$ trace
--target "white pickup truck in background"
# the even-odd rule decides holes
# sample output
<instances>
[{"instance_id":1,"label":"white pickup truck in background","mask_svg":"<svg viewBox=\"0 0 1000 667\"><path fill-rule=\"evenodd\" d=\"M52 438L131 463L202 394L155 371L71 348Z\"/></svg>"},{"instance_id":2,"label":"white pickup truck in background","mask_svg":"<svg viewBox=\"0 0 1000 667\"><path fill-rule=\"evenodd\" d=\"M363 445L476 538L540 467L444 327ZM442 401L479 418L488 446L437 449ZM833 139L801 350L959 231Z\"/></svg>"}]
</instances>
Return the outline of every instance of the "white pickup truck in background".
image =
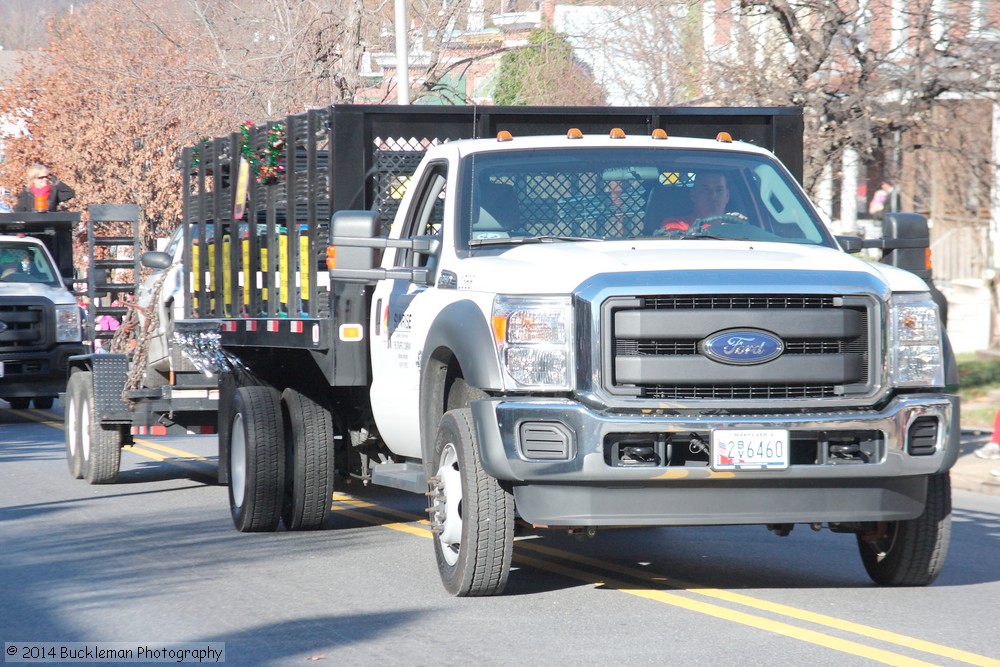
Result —
<instances>
[{"instance_id":1,"label":"white pickup truck in background","mask_svg":"<svg viewBox=\"0 0 1000 667\"><path fill-rule=\"evenodd\" d=\"M16 409L27 408L32 402L35 408L51 408L55 398L65 390L70 356L82 354L82 310L60 275L61 262L57 264L44 242L32 234L54 241L57 235L51 220L48 225L33 220L45 216L67 224L58 228L58 236L70 234L71 217L78 220L80 214L46 213L8 214L0 214L0 341L0 397ZM72 266L71 257L65 257L68 267ZM62 248L61 244L53 242L51 247Z\"/></svg>"}]
</instances>

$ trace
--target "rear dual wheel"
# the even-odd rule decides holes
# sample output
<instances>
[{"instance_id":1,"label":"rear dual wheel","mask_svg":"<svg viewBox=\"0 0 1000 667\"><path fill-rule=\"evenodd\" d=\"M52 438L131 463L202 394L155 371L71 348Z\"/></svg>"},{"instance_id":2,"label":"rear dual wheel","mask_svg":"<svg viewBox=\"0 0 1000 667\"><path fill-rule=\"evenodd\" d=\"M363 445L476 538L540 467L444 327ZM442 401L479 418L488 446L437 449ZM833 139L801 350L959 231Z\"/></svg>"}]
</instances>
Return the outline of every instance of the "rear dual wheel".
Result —
<instances>
[{"instance_id":1,"label":"rear dual wheel","mask_svg":"<svg viewBox=\"0 0 1000 667\"><path fill-rule=\"evenodd\" d=\"M287 388L281 395L274 387L248 386L235 390L229 433L229 492L232 517L236 528L243 532L274 532L282 522L288 530L312 530L322 528L330 515L334 482L334 425L331 412L299 391Z\"/></svg>"},{"instance_id":2,"label":"rear dual wheel","mask_svg":"<svg viewBox=\"0 0 1000 667\"><path fill-rule=\"evenodd\" d=\"M120 427L115 425L103 425L96 407L91 371L79 371L72 374L67 387L67 407L65 411L67 461L71 474L76 478L85 478L90 484L108 484L117 481L123 440Z\"/></svg>"},{"instance_id":3,"label":"rear dual wheel","mask_svg":"<svg viewBox=\"0 0 1000 667\"><path fill-rule=\"evenodd\" d=\"M66 405L64 410L66 459L71 476L76 479L82 479L83 475L81 448L80 444L81 430L86 427L82 422L80 415L81 387L78 386L82 380L78 377L81 373L74 373L69 380L66 393Z\"/></svg>"},{"instance_id":4,"label":"rear dual wheel","mask_svg":"<svg viewBox=\"0 0 1000 667\"><path fill-rule=\"evenodd\" d=\"M264 386L238 387L233 398L232 420L229 431L229 493L231 512L235 527L242 532L269 532L277 529L281 516L285 477L284 434L280 398L276 389Z\"/></svg>"},{"instance_id":5,"label":"rear dual wheel","mask_svg":"<svg viewBox=\"0 0 1000 667\"><path fill-rule=\"evenodd\" d=\"M331 411L297 390L285 389L281 398L286 454L286 476L282 514L282 521L288 530L313 530L323 528L330 514L335 480L334 450L335 442L335 426Z\"/></svg>"}]
</instances>

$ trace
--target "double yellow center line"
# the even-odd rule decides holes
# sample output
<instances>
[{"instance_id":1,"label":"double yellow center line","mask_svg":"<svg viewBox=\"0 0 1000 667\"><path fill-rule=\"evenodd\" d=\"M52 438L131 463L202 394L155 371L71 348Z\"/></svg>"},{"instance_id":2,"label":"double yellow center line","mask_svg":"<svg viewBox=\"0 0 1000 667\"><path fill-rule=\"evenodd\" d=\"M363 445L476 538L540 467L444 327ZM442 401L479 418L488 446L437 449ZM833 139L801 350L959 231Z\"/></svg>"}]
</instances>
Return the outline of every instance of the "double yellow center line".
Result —
<instances>
[{"instance_id":1,"label":"double yellow center line","mask_svg":"<svg viewBox=\"0 0 1000 667\"><path fill-rule=\"evenodd\" d=\"M886 664L914 666L938 664L790 623L780 619L787 619L813 624L829 630L847 633L943 658L973 665L1000 667L1000 660L842 619L748 596L667 577L636 568L618 565L537 543L532 540L520 539L515 542L514 562L596 586L600 586L645 599L781 635ZM420 537L433 538L426 519L357 499L345 494L335 493L333 509L351 518ZM404 520L385 524L369 512ZM630 580L605 576L599 572L607 572ZM733 606L765 613L769 616L744 611ZM698 598L708 598L731 606L704 601Z\"/></svg>"}]
</instances>

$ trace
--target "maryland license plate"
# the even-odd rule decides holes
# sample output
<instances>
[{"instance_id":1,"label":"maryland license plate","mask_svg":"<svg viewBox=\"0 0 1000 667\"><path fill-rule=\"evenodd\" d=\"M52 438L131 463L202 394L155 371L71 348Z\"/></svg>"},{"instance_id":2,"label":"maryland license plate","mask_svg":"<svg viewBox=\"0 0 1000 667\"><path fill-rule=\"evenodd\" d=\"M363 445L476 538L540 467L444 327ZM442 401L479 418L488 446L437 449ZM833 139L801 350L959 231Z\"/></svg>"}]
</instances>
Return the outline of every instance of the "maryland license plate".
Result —
<instances>
[{"instance_id":1,"label":"maryland license plate","mask_svg":"<svg viewBox=\"0 0 1000 667\"><path fill-rule=\"evenodd\" d=\"M742 430L726 429L712 431L712 466L715 470L786 469L789 464L789 450L788 431L780 429Z\"/></svg>"}]
</instances>

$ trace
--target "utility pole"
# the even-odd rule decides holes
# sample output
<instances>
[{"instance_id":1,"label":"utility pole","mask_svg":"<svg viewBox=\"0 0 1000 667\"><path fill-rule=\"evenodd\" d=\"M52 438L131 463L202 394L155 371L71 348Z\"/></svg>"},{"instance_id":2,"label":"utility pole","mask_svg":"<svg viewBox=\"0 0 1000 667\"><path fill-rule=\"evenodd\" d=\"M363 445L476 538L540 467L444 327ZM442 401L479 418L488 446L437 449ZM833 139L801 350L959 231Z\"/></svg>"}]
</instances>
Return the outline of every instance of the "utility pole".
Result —
<instances>
[{"instance_id":1,"label":"utility pole","mask_svg":"<svg viewBox=\"0 0 1000 667\"><path fill-rule=\"evenodd\" d=\"M406 105L410 104L409 93L409 73L407 43L407 31L406 8L405 0L395 0L394 4L395 18L396 71L397 83L397 104Z\"/></svg>"}]
</instances>

